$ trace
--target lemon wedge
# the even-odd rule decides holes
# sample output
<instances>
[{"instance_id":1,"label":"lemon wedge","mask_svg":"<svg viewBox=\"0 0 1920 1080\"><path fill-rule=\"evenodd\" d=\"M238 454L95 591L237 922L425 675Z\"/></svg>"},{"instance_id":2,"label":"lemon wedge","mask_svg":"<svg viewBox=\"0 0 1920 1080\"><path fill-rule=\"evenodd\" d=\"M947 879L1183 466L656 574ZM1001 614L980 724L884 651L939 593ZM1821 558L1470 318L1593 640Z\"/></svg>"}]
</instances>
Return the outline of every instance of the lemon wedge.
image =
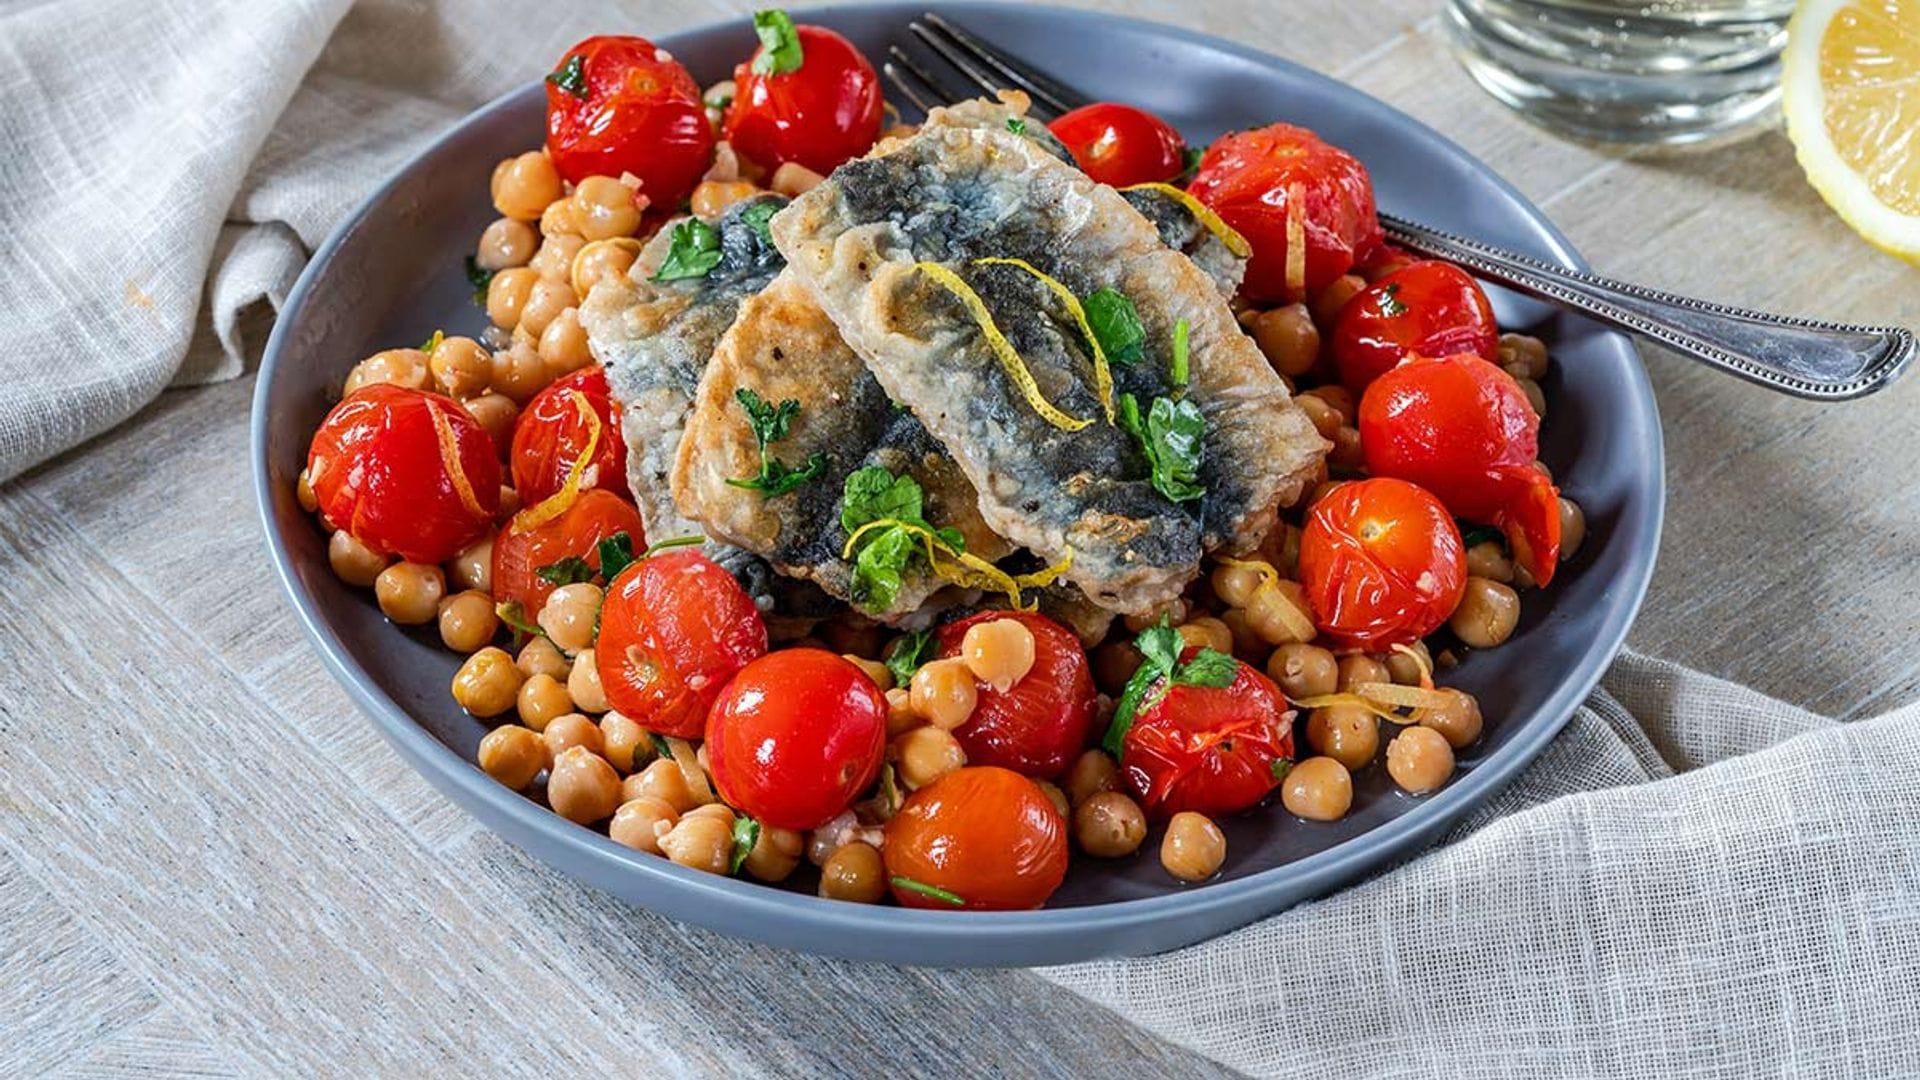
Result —
<instances>
[{"instance_id":1,"label":"lemon wedge","mask_svg":"<svg viewBox=\"0 0 1920 1080\"><path fill-rule=\"evenodd\" d=\"M1845 221L1870 243L1908 262L1920 264L1920 7L1909 0L1801 0L1790 22L1783 62L1783 101L1788 133L1811 184Z\"/></svg>"}]
</instances>

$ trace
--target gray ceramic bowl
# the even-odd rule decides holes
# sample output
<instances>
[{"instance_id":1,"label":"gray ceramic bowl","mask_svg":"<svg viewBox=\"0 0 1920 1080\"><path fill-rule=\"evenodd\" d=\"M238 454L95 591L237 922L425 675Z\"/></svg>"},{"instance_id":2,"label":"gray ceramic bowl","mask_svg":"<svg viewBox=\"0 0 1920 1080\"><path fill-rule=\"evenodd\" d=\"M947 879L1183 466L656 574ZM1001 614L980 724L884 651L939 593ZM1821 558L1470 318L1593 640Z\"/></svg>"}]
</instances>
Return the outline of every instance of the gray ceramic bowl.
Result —
<instances>
[{"instance_id":1,"label":"gray ceramic bowl","mask_svg":"<svg viewBox=\"0 0 1920 1080\"><path fill-rule=\"evenodd\" d=\"M1304 825L1273 807L1225 823L1230 853L1221 876L1202 887L1178 887L1159 869L1153 846L1116 864L1081 859L1047 909L1023 913L956 913L855 905L692 871L623 848L494 783L471 762L486 725L461 713L447 693L456 661L434 641L386 624L368 594L342 585L329 572L323 537L292 493L308 441L350 365L373 350L424 339L436 328L471 333L483 327L460 265L490 218L486 180L496 160L540 143L544 97L534 83L471 115L371 195L318 250L278 320L260 372L252 425L256 489L271 556L290 599L326 664L405 759L439 789L517 845L568 873L653 910L730 934L809 951L917 965L1036 965L1160 951L1206 939L1345 884L1413 854L1505 783L1565 724L1621 643L1651 575L1663 504L1662 445L1654 401L1634 350L1624 338L1509 295L1495 294L1503 326L1529 327L1549 340L1556 360L1542 456L1589 516L1589 539L1551 590L1528 594L1521 631L1506 647L1472 656L1451 678L1480 697L1490 722L1484 740L1462 756L1459 776L1438 794L1416 799L1395 792L1376 766L1360 777L1356 811L1337 825ZM1025 5L944 4L956 21L1094 95L1132 101L1168 117L1197 142L1225 130L1282 119L1308 125L1359 156L1371 170L1383 208L1579 269L1583 263L1549 221L1482 163L1409 117L1337 82L1228 42L1138 21ZM722 77L755 43L742 20L659 39L704 82ZM809 10L806 18L839 29L876 57L923 3ZM1179 79L1139 80L1140 71L1179 72Z\"/></svg>"}]
</instances>

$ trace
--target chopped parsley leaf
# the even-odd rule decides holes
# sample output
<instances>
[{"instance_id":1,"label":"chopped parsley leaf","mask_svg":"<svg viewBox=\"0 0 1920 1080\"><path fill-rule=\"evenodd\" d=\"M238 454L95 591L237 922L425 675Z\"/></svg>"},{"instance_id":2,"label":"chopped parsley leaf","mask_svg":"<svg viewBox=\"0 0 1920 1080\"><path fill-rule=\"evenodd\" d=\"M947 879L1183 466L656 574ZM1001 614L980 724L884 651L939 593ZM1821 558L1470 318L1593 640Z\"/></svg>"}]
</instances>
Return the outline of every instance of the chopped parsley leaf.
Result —
<instances>
[{"instance_id":1,"label":"chopped parsley leaf","mask_svg":"<svg viewBox=\"0 0 1920 1080\"><path fill-rule=\"evenodd\" d=\"M890 878L892 886L939 900L954 907L963 907L967 901L956 893L903 876L895 875Z\"/></svg>"},{"instance_id":2,"label":"chopped parsley leaf","mask_svg":"<svg viewBox=\"0 0 1920 1080\"><path fill-rule=\"evenodd\" d=\"M917 670L931 658L934 643L932 631L923 629L909 632L894 641L886 654L885 665L891 673L896 686L906 687Z\"/></svg>"},{"instance_id":3,"label":"chopped parsley leaf","mask_svg":"<svg viewBox=\"0 0 1920 1080\"><path fill-rule=\"evenodd\" d=\"M733 848L729 872L737 877L761 835L761 824L750 816L743 815L735 819L732 832Z\"/></svg>"},{"instance_id":4,"label":"chopped parsley leaf","mask_svg":"<svg viewBox=\"0 0 1920 1080\"><path fill-rule=\"evenodd\" d=\"M597 571L583 558L576 556L568 556L555 562L536 569L536 576L552 585L561 586L592 581Z\"/></svg>"},{"instance_id":5,"label":"chopped parsley leaf","mask_svg":"<svg viewBox=\"0 0 1920 1080\"><path fill-rule=\"evenodd\" d=\"M779 201L771 199L763 199L753 202L741 210L739 220L753 230L762 241L768 243L772 242L768 223L771 217L782 209L782 205Z\"/></svg>"},{"instance_id":6,"label":"chopped parsley leaf","mask_svg":"<svg viewBox=\"0 0 1920 1080\"><path fill-rule=\"evenodd\" d=\"M601 574L610 582L629 565L638 560L635 556L631 534L621 531L600 541L597 546L597 552Z\"/></svg>"},{"instance_id":7,"label":"chopped parsley leaf","mask_svg":"<svg viewBox=\"0 0 1920 1080\"><path fill-rule=\"evenodd\" d=\"M1012 134L1023 136L1027 134L1027 122L1024 118L1018 117L1010 117L1006 123L1007 128Z\"/></svg>"},{"instance_id":8,"label":"chopped parsley leaf","mask_svg":"<svg viewBox=\"0 0 1920 1080\"><path fill-rule=\"evenodd\" d=\"M802 46L793 21L787 13L777 8L756 11L752 20L755 31L761 43L761 48L752 61L752 72L759 74L781 74L799 70L804 60Z\"/></svg>"},{"instance_id":9,"label":"chopped parsley leaf","mask_svg":"<svg viewBox=\"0 0 1920 1080\"><path fill-rule=\"evenodd\" d=\"M1135 436L1151 468L1150 480L1154 488L1171 501L1178 503L1201 498L1207 490L1197 482L1204 445L1205 421L1199 407L1190 400L1175 401L1165 397L1154 398L1145 417L1141 415L1138 400L1131 394L1122 394L1119 403L1119 423L1122 428Z\"/></svg>"},{"instance_id":10,"label":"chopped parsley leaf","mask_svg":"<svg viewBox=\"0 0 1920 1080\"><path fill-rule=\"evenodd\" d=\"M1103 287L1084 298L1083 305L1088 323L1108 360L1113 364L1128 365L1138 362L1143 357L1146 334L1133 301L1123 293L1108 287Z\"/></svg>"},{"instance_id":11,"label":"chopped parsley leaf","mask_svg":"<svg viewBox=\"0 0 1920 1080\"><path fill-rule=\"evenodd\" d=\"M1238 676L1240 662L1231 656L1209 648L1202 648L1184 663L1179 660L1183 642L1164 615L1158 624L1140 632L1133 644L1143 655L1143 661L1126 685L1116 707L1112 722L1102 742L1102 747L1117 758L1121 754L1125 738L1139 713L1156 705L1173 686L1192 686L1218 689L1230 686Z\"/></svg>"},{"instance_id":12,"label":"chopped parsley leaf","mask_svg":"<svg viewBox=\"0 0 1920 1080\"><path fill-rule=\"evenodd\" d=\"M674 226L668 254L651 280L661 282L707 276L720 261L722 256L719 233L716 229L697 218L690 218Z\"/></svg>"},{"instance_id":13,"label":"chopped parsley leaf","mask_svg":"<svg viewBox=\"0 0 1920 1080\"><path fill-rule=\"evenodd\" d=\"M1400 288L1400 283L1395 282L1384 286L1380 300L1380 309L1383 314L1390 317L1397 317L1405 314L1410 310L1408 306L1399 300L1397 294Z\"/></svg>"},{"instance_id":14,"label":"chopped parsley leaf","mask_svg":"<svg viewBox=\"0 0 1920 1080\"><path fill-rule=\"evenodd\" d=\"M1169 376L1171 382L1178 386L1186 386L1190 380L1190 325L1188 319L1182 318L1175 325L1172 347L1172 357Z\"/></svg>"},{"instance_id":15,"label":"chopped parsley leaf","mask_svg":"<svg viewBox=\"0 0 1920 1080\"><path fill-rule=\"evenodd\" d=\"M856 607L869 611L884 611L897 599L906 571L916 558L924 558L922 534L932 535L938 543L957 554L965 551L964 537L953 528L935 528L923 518L923 490L910 474L896 477L882 466L866 466L850 474L844 482L840 521L850 537L873 522L890 522L861 534L849 583L849 598Z\"/></svg>"},{"instance_id":16,"label":"chopped parsley leaf","mask_svg":"<svg viewBox=\"0 0 1920 1080\"><path fill-rule=\"evenodd\" d=\"M588 95L588 88L584 70L584 55L575 54L566 58L561 67L550 73L545 78L546 82L578 99L584 100Z\"/></svg>"},{"instance_id":17,"label":"chopped parsley leaf","mask_svg":"<svg viewBox=\"0 0 1920 1080\"><path fill-rule=\"evenodd\" d=\"M827 456L819 451L811 454L805 465L798 468L791 467L768 451L771 444L785 438L801 405L796 399L784 399L776 405L768 403L749 387L736 388L735 397L745 411L760 454L760 468L757 476L741 479L728 478L726 482L731 486L760 492L764 499L786 494L822 476L827 468Z\"/></svg>"},{"instance_id":18,"label":"chopped parsley leaf","mask_svg":"<svg viewBox=\"0 0 1920 1080\"><path fill-rule=\"evenodd\" d=\"M479 267L474 255L467 255L463 263L468 282L474 287L473 300L475 304L485 308L491 281L496 272Z\"/></svg>"}]
</instances>

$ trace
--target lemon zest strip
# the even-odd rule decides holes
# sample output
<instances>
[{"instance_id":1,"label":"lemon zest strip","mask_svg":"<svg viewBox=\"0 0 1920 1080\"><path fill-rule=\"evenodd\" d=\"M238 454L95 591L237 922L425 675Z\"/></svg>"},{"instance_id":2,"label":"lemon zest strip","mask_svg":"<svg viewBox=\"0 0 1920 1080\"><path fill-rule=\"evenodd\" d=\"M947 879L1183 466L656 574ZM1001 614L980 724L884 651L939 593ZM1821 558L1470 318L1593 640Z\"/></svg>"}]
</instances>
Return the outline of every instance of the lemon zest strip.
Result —
<instances>
[{"instance_id":1,"label":"lemon zest strip","mask_svg":"<svg viewBox=\"0 0 1920 1080\"><path fill-rule=\"evenodd\" d=\"M1191 213L1198 222L1221 241L1234 256L1247 259L1252 253L1252 247L1242 234L1224 221L1215 211L1185 190L1164 182L1148 182L1120 188L1121 191L1152 190L1172 199L1179 203Z\"/></svg>"},{"instance_id":2,"label":"lemon zest strip","mask_svg":"<svg viewBox=\"0 0 1920 1080\"><path fill-rule=\"evenodd\" d=\"M461 462L458 442L449 420L438 406L429 404L428 410L434 426L443 467L462 504L468 512L479 518L491 518L490 514L480 503Z\"/></svg>"},{"instance_id":3,"label":"lemon zest strip","mask_svg":"<svg viewBox=\"0 0 1920 1080\"><path fill-rule=\"evenodd\" d=\"M585 471L597 451L602 434L603 424L585 394L577 390L569 390L569 397L581 419L588 425L588 437L584 448L571 465L565 482L559 490L541 502L516 514L512 520L511 527L521 532L542 525L564 514L580 496Z\"/></svg>"},{"instance_id":4,"label":"lemon zest strip","mask_svg":"<svg viewBox=\"0 0 1920 1080\"><path fill-rule=\"evenodd\" d=\"M1081 300L1063 283L1041 271L1025 260L1005 257L984 257L973 260L975 265L1007 265L1023 270L1037 279L1056 295L1067 309L1092 350L1097 394L1108 422L1112 423L1115 418L1112 376L1110 362L1092 329Z\"/></svg>"},{"instance_id":5,"label":"lemon zest strip","mask_svg":"<svg viewBox=\"0 0 1920 1080\"><path fill-rule=\"evenodd\" d=\"M943 265L926 261L914 263L915 269L926 274L962 302L975 321L1004 370L1037 414L1057 429L1071 432L1081 430L1091 423L1091 419L1078 419L1065 414L1045 399L1021 356L998 328L980 296L956 273Z\"/></svg>"}]
</instances>

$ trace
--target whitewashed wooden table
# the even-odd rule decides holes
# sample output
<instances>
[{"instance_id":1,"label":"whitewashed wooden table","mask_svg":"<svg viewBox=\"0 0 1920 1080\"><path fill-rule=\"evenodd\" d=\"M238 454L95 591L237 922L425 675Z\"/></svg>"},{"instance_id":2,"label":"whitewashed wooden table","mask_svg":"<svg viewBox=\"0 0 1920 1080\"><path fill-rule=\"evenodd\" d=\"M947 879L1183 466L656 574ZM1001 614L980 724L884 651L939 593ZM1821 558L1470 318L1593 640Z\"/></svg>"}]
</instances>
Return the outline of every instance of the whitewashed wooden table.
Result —
<instances>
[{"instance_id":1,"label":"whitewashed wooden table","mask_svg":"<svg viewBox=\"0 0 1920 1080\"><path fill-rule=\"evenodd\" d=\"M1213 1076L1224 1070L1143 1034L1025 972L944 973L825 961L732 942L656 918L556 876L477 827L400 764L322 671L271 582L246 480L246 380L167 394L129 425L0 489L0 1077L493 1074ZM1920 484L1920 381L1862 403L1830 408L1785 400L1648 350L1666 428L1671 494L1659 571L1632 644L1837 717L1873 714L1920 693ZM1473 88L1447 55L1432 0L1274 4L1255 0L1134 0L1090 5L1227 35L1333 74L1412 113L1480 155L1548 211L1599 268L1662 287L1782 311L1920 325L1920 275L1856 241L1804 185L1786 140L1776 133L1705 154L1623 154L1558 141L1520 123ZM730 0L609 6L606 30L661 33L750 8ZM458 36L458 17L390 3L349 16L342 33Z\"/></svg>"}]
</instances>

